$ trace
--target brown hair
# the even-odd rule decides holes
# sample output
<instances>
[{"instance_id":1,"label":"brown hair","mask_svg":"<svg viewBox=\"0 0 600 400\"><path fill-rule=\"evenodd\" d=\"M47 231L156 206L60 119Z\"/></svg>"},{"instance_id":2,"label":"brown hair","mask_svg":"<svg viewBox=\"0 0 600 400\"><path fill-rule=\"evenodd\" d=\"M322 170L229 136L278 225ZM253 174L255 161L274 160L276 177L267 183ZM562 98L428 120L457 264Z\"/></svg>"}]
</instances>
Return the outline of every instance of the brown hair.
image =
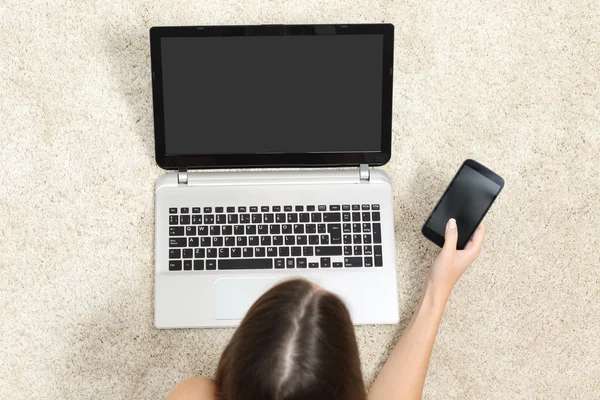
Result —
<instances>
[{"instance_id":1,"label":"brown hair","mask_svg":"<svg viewBox=\"0 0 600 400\"><path fill-rule=\"evenodd\" d=\"M338 297L304 280L291 280L275 286L258 299L247 313L222 355L218 367L216 379L222 400L366 400L366 395L353 326L347 308Z\"/></svg>"}]
</instances>

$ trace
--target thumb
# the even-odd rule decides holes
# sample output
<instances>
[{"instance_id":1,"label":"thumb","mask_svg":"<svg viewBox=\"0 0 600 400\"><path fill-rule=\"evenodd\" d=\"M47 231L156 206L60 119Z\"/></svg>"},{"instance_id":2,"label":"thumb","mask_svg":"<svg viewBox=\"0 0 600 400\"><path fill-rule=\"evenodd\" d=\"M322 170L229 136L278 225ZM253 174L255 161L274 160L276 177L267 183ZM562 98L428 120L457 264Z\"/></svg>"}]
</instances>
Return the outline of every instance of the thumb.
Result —
<instances>
[{"instance_id":1,"label":"thumb","mask_svg":"<svg viewBox=\"0 0 600 400\"><path fill-rule=\"evenodd\" d=\"M442 252L450 253L452 254L456 251L457 245L458 233L456 221L453 217L447 223L445 231L445 237L444 235L445 240Z\"/></svg>"}]
</instances>

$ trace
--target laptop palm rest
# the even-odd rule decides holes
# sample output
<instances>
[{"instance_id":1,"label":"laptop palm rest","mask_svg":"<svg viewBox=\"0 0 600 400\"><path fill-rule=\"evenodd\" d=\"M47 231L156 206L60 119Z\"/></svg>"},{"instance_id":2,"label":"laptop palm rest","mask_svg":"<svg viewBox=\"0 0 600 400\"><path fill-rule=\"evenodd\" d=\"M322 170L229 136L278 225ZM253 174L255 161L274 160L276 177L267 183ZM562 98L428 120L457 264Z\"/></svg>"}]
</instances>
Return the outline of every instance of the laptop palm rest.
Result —
<instances>
[{"instance_id":1,"label":"laptop palm rest","mask_svg":"<svg viewBox=\"0 0 600 400\"><path fill-rule=\"evenodd\" d=\"M214 282L215 299L215 319L220 320L241 320L254 302L269 289L281 281L277 278L271 277L250 277L248 278L222 278Z\"/></svg>"}]
</instances>

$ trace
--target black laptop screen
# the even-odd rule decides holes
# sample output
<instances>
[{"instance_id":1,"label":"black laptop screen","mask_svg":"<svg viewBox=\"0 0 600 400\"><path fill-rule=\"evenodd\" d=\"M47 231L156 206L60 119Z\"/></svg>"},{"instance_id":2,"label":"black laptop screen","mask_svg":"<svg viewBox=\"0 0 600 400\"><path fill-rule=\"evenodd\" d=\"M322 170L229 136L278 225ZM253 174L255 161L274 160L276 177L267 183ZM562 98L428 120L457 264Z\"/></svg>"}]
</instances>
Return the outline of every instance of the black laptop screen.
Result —
<instances>
[{"instance_id":1,"label":"black laptop screen","mask_svg":"<svg viewBox=\"0 0 600 400\"><path fill-rule=\"evenodd\" d=\"M325 153L382 152L382 87L383 35L373 34L346 35L211 37L161 37L161 55L165 142L166 155L305 153Z\"/></svg>"}]
</instances>

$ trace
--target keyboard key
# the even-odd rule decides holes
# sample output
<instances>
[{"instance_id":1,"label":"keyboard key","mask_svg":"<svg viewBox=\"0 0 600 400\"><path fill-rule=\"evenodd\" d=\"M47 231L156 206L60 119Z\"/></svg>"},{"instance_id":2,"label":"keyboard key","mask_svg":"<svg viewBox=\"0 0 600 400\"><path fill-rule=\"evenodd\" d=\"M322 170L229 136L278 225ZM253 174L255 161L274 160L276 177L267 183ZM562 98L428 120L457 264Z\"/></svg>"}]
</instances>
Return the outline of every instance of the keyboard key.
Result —
<instances>
[{"instance_id":1,"label":"keyboard key","mask_svg":"<svg viewBox=\"0 0 600 400\"><path fill-rule=\"evenodd\" d=\"M367 267L372 267L373 265L372 257L365 257L364 260L364 266Z\"/></svg>"},{"instance_id":2,"label":"keyboard key","mask_svg":"<svg viewBox=\"0 0 600 400\"><path fill-rule=\"evenodd\" d=\"M218 213L223 213L224 211L223 207L215 207L215 212Z\"/></svg>"},{"instance_id":3,"label":"keyboard key","mask_svg":"<svg viewBox=\"0 0 600 400\"><path fill-rule=\"evenodd\" d=\"M258 224L262 223L262 215L260 214L252 214L252 223L254 224Z\"/></svg>"},{"instance_id":4,"label":"keyboard key","mask_svg":"<svg viewBox=\"0 0 600 400\"><path fill-rule=\"evenodd\" d=\"M269 212L269 206L261 206L261 212Z\"/></svg>"},{"instance_id":5,"label":"keyboard key","mask_svg":"<svg viewBox=\"0 0 600 400\"><path fill-rule=\"evenodd\" d=\"M204 215L204 224L213 224L214 222L214 215Z\"/></svg>"},{"instance_id":6,"label":"keyboard key","mask_svg":"<svg viewBox=\"0 0 600 400\"><path fill-rule=\"evenodd\" d=\"M246 207L244 206L239 206L238 208L238 212L241 213L245 213L246 211Z\"/></svg>"},{"instance_id":7,"label":"keyboard key","mask_svg":"<svg viewBox=\"0 0 600 400\"><path fill-rule=\"evenodd\" d=\"M236 246L240 246L241 247L243 246L247 246L247 238L242 236L238 236L236 240Z\"/></svg>"},{"instance_id":8,"label":"keyboard key","mask_svg":"<svg viewBox=\"0 0 600 400\"><path fill-rule=\"evenodd\" d=\"M356 246L353 246L353 251L354 255L362 255L362 246L358 245L354 245Z\"/></svg>"},{"instance_id":9,"label":"keyboard key","mask_svg":"<svg viewBox=\"0 0 600 400\"><path fill-rule=\"evenodd\" d=\"M295 206L295 210L296 212L300 212L304 211L304 206L300 205L296 205L298 206Z\"/></svg>"},{"instance_id":10,"label":"keyboard key","mask_svg":"<svg viewBox=\"0 0 600 400\"><path fill-rule=\"evenodd\" d=\"M227 213L231 213L235 212L235 207L230 206L226 208Z\"/></svg>"},{"instance_id":11,"label":"keyboard key","mask_svg":"<svg viewBox=\"0 0 600 400\"><path fill-rule=\"evenodd\" d=\"M373 254L372 247L373 246L367 245L366 244L363 248L364 255L371 255Z\"/></svg>"},{"instance_id":12,"label":"keyboard key","mask_svg":"<svg viewBox=\"0 0 600 400\"><path fill-rule=\"evenodd\" d=\"M293 232L293 228L291 224L285 224L281 226L282 234L292 234Z\"/></svg>"},{"instance_id":13,"label":"keyboard key","mask_svg":"<svg viewBox=\"0 0 600 400\"><path fill-rule=\"evenodd\" d=\"M177 225L178 223L178 216L176 215L172 215L170 216L169 217L169 225Z\"/></svg>"},{"instance_id":14,"label":"keyboard key","mask_svg":"<svg viewBox=\"0 0 600 400\"><path fill-rule=\"evenodd\" d=\"M223 237L213 237L212 240L212 245L215 246L223 246Z\"/></svg>"},{"instance_id":15,"label":"keyboard key","mask_svg":"<svg viewBox=\"0 0 600 400\"><path fill-rule=\"evenodd\" d=\"M206 247L210 246L211 242L210 237L206 236L201 238L201 245L202 247Z\"/></svg>"},{"instance_id":16,"label":"keyboard key","mask_svg":"<svg viewBox=\"0 0 600 400\"><path fill-rule=\"evenodd\" d=\"M274 214L265 214L264 217L264 223L273 223L274 221Z\"/></svg>"},{"instance_id":17,"label":"keyboard key","mask_svg":"<svg viewBox=\"0 0 600 400\"><path fill-rule=\"evenodd\" d=\"M271 225L269 226L270 234L273 235L277 235L281 233L280 229L280 225Z\"/></svg>"},{"instance_id":18,"label":"keyboard key","mask_svg":"<svg viewBox=\"0 0 600 400\"><path fill-rule=\"evenodd\" d=\"M231 257L237 258L241 257L241 249L240 247L236 247L231 249Z\"/></svg>"},{"instance_id":19,"label":"keyboard key","mask_svg":"<svg viewBox=\"0 0 600 400\"><path fill-rule=\"evenodd\" d=\"M204 260L194 260L194 265L193 269L196 270L204 270Z\"/></svg>"},{"instance_id":20,"label":"keyboard key","mask_svg":"<svg viewBox=\"0 0 600 400\"><path fill-rule=\"evenodd\" d=\"M361 219L360 218L361 214L358 212L353 212L352 215L352 221L354 222L358 222L356 221L360 222Z\"/></svg>"},{"instance_id":21,"label":"keyboard key","mask_svg":"<svg viewBox=\"0 0 600 400\"><path fill-rule=\"evenodd\" d=\"M363 238L362 236L363 242L365 244L371 244L371 235L367 234L363 234Z\"/></svg>"},{"instance_id":22,"label":"keyboard key","mask_svg":"<svg viewBox=\"0 0 600 400\"><path fill-rule=\"evenodd\" d=\"M220 214L216 215L216 223L219 224L225 224L227 221L226 215L224 214Z\"/></svg>"},{"instance_id":23,"label":"keyboard key","mask_svg":"<svg viewBox=\"0 0 600 400\"><path fill-rule=\"evenodd\" d=\"M329 244L329 236L325 234L321 235L320 234L320 239L321 243L319 244Z\"/></svg>"},{"instance_id":24,"label":"keyboard key","mask_svg":"<svg viewBox=\"0 0 600 400\"><path fill-rule=\"evenodd\" d=\"M352 244L352 235L346 234L344 234L343 237L343 243L346 244Z\"/></svg>"},{"instance_id":25,"label":"keyboard key","mask_svg":"<svg viewBox=\"0 0 600 400\"><path fill-rule=\"evenodd\" d=\"M260 242L258 236L249 236L248 239L248 245L251 246L258 246Z\"/></svg>"},{"instance_id":26,"label":"keyboard key","mask_svg":"<svg viewBox=\"0 0 600 400\"><path fill-rule=\"evenodd\" d=\"M258 207L256 206L250 206L249 208L251 213L255 213L258 212Z\"/></svg>"},{"instance_id":27,"label":"keyboard key","mask_svg":"<svg viewBox=\"0 0 600 400\"><path fill-rule=\"evenodd\" d=\"M370 221L370 213L368 212L363 212L362 215L362 220L365 221Z\"/></svg>"},{"instance_id":28,"label":"keyboard key","mask_svg":"<svg viewBox=\"0 0 600 400\"><path fill-rule=\"evenodd\" d=\"M311 234L316 233L316 224L307 224L306 227L306 232L307 234Z\"/></svg>"},{"instance_id":29,"label":"keyboard key","mask_svg":"<svg viewBox=\"0 0 600 400\"><path fill-rule=\"evenodd\" d=\"M255 257L265 257L265 254L266 252L264 247L256 247L255 250Z\"/></svg>"},{"instance_id":30,"label":"keyboard key","mask_svg":"<svg viewBox=\"0 0 600 400\"><path fill-rule=\"evenodd\" d=\"M362 242L362 236L359 234L354 234L353 237L353 243L356 244L361 244Z\"/></svg>"},{"instance_id":31,"label":"keyboard key","mask_svg":"<svg viewBox=\"0 0 600 400\"><path fill-rule=\"evenodd\" d=\"M272 209L273 212L279 212L281 211L281 207L279 206L273 206Z\"/></svg>"},{"instance_id":32,"label":"keyboard key","mask_svg":"<svg viewBox=\"0 0 600 400\"><path fill-rule=\"evenodd\" d=\"M206 263L206 270L216 270L216 260L207 260Z\"/></svg>"},{"instance_id":33,"label":"keyboard key","mask_svg":"<svg viewBox=\"0 0 600 400\"><path fill-rule=\"evenodd\" d=\"M378 245L374 246L374 255L377 256L382 256L382 247L381 245L377 246Z\"/></svg>"},{"instance_id":34,"label":"keyboard key","mask_svg":"<svg viewBox=\"0 0 600 400\"><path fill-rule=\"evenodd\" d=\"M303 256L313 256L313 247L309 246L305 246L304 248L303 246Z\"/></svg>"},{"instance_id":35,"label":"keyboard key","mask_svg":"<svg viewBox=\"0 0 600 400\"><path fill-rule=\"evenodd\" d=\"M235 237L231 236L227 236L229 237L225 237L225 243L224 241L225 246L227 246L231 247L236 245L236 242Z\"/></svg>"},{"instance_id":36,"label":"keyboard key","mask_svg":"<svg viewBox=\"0 0 600 400\"><path fill-rule=\"evenodd\" d=\"M182 261L178 260L172 260L170 261L169 262L169 271L178 271L182 270Z\"/></svg>"},{"instance_id":37,"label":"keyboard key","mask_svg":"<svg viewBox=\"0 0 600 400\"><path fill-rule=\"evenodd\" d=\"M370 205L368 204L363 204L361 208L363 210L370 210Z\"/></svg>"},{"instance_id":38,"label":"keyboard key","mask_svg":"<svg viewBox=\"0 0 600 400\"><path fill-rule=\"evenodd\" d=\"M270 257L276 257L277 255L277 249L278 248L270 246L272 247L267 247L267 256Z\"/></svg>"},{"instance_id":39,"label":"keyboard key","mask_svg":"<svg viewBox=\"0 0 600 400\"><path fill-rule=\"evenodd\" d=\"M379 256L375 255L375 267L381 267L383 266L382 257L383 256Z\"/></svg>"},{"instance_id":40,"label":"keyboard key","mask_svg":"<svg viewBox=\"0 0 600 400\"><path fill-rule=\"evenodd\" d=\"M342 221L346 222L350 222L351 220L351 214L349 212L346 212L342 213Z\"/></svg>"},{"instance_id":41,"label":"keyboard key","mask_svg":"<svg viewBox=\"0 0 600 400\"><path fill-rule=\"evenodd\" d=\"M207 258L217 258L217 249L215 248L211 248L207 249Z\"/></svg>"},{"instance_id":42,"label":"keyboard key","mask_svg":"<svg viewBox=\"0 0 600 400\"><path fill-rule=\"evenodd\" d=\"M298 258L297 261L297 268L307 268L307 259L305 258Z\"/></svg>"},{"instance_id":43,"label":"keyboard key","mask_svg":"<svg viewBox=\"0 0 600 400\"><path fill-rule=\"evenodd\" d=\"M271 244L271 237L269 236L261 236L260 239L260 245L263 246L270 246Z\"/></svg>"},{"instance_id":44,"label":"keyboard key","mask_svg":"<svg viewBox=\"0 0 600 400\"><path fill-rule=\"evenodd\" d=\"M330 205L330 211L340 211L340 205Z\"/></svg>"},{"instance_id":45,"label":"keyboard key","mask_svg":"<svg viewBox=\"0 0 600 400\"><path fill-rule=\"evenodd\" d=\"M381 224L379 223L374 223L373 226L373 239L374 243L381 243Z\"/></svg>"},{"instance_id":46,"label":"keyboard key","mask_svg":"<svg viewBox=\"0 0 600 400\"><path fill-rule=\"evenodd\" d=\"M343 267L343 263L341 262L333 262L333 268L341 268Z\"/></svg>"},{"instance_id":47,"label":"keyboard key","mask_svg":"<svg viewBox=\"0 0 600 400\"><path fill-rule=\"evenodd\" d=\"M285 257L289 256L289 247L279 247L279 256L281 257Z\"/></svg>"},{"instance_id":48,"label":"keyboard key","mask_svg":"<svg viewBox=\"0 0 600 400\"><path fill-rule=\"evenodd\" d=\"M204 207L204 213L212 213L212 207Z\"/></svg>"},{"instance_id":49,"label":"keyboard key","mask_svg":"<svg viewBox=\"0 0 600 400\"><path fill-rule=\"evenodd\" d=\"M230 225L226 225L222 227L222 235L232 235L233 233L233 227Z\"/></svg>"},{"instance_id":50,"label":"keyboard key","mask_svg":"<svg viewBox=\"0 0 600 400\"><path fill-rule=\"evenodd\" d=\"M294 224L293 228L294 234L303 234L304 232L304 225L302 224Z\"/></svg>"},{"instance_id":51,"label":"keyboard key","mask_svg":"<svg viewBox=\"0 0 600 400\"><path fill-rule=\"evenodd\" d=\"M310 264L309 262L309 268L317 268L319 267L319 263L315 262L311 262Z\"/></svg>"},{"instance_id":52,"label":"keyboard key","mask_svg":"<svg viewBox=\"0 0 600 400\"><path fill-rule=\"evenodd\" d=\"M320 244L319 243L319 235L310 235L309 238L309 244L316 245Z\"/></svg>"},{"instance_id":53,"label":"keyboard key","mask_svg":"<svg viewBox=\"0 0 600 400\"><path fill-rule=\"evenodd\" d=\"M203 217L200 215L193 215L192 218L192 224L198 225L203 223Z\"/></svg>"},{"instance_id":54,"label":"keyboard key","mask_svg":"<svg viewBox=\"0 0 600 400\"><path fill-rule=\"evenodd\" d=\"M302 254L302 248L297 246L293 246L295 247L291 247L291 255L294 256L301 256Z\"/></svg>"},{"instance_id":55,"label":"keyboard key","mask_svg":"<svg viewBox=\"0 0 600 400\"><path fill-rule=\"evenodd\" d=\"M378 204L372 204L371 208L373 209L371 210L380 210L380 205Z\"/></svg>"},{"instance_id":56,"label":"keyboard key","mask_svg":"<svg viewBox=\"0 0 600 400\"><path fill-rule=\"evenodd\" d=\"M365 233L370 233L371 231L371 224L369 223L363 223L362 226L362 231Z\"/></svg>"},{"instance_id":57,"label":"keyboard key","mask_svg":"<svg viewBox=\"0 0 600 400\"><path fill-rule=\"evenodd\" d=\"M321 263L321 268L330 268L331 264L330 258L328 257L323 257L320 259Z\"/></svg>"},{"instance_id":58,"label":"keyboard key","mask_svg":"<svg viewBox=\"0 0 600 400\"><path fill-rule=\"evenodd\" d=\"M183 267L184 270L192 270L192 260L184 260Z\"/></svg>"},{"instance_id":59,"label":"keyboard key","mask_svg":"<svg viewBox=\"0 0 600 400\"><path fill-rule=\"evenodd\" d=\"M255 235L257 231L257 226L255 225L247 225L246 228L246 234L249 235Z\"/></svg>"},{"instance_id":60,"label":"keyboard key","mask_svg":"<svg viewBox=\"0 0 600 400\"><path fill-rule=\"evenodd\" d=\"M198 248L194 249L194 258L205 258L205 249L201 248Z\"/></svg>"},{"instance_id":61,"label":"keyboard key","mask_svg":"<svg viewBox=\"0 0 600 400\"><path fill-rule=\"evenodd\" d=\"M181 208L180 213L183 214L188 214L189 212L189 208L185 207L183 208Z\"/></svg>"},{"instance_id":62,"label":"keyboard key","mask_svg":"<svg viewBox=\"0 0 600 400\"><path fill-rule=\"evenodd\" d=\"M188 246L191 247L198 247L200 245L198 237L190 237L189 239Z\"/></svg>"},{"instance_id":63,"label":"keyboard key","mask_svg":"<svg viewBox=\"0 0 600 400\"><path fill-rule=\"evenodd\" d=\"M310 212L311 211L315 211L315 206L313 205L308 205L306 208L306 210Z\"/></svg>"},{"instance_id":64,"label":"keyboard key","mask_svg":"<svg viewBox=\"0 0 600 400\"><path fill-rule=\"evenodd\" d=\"M287 212L291 212L292 210L292 206L284 206L284 211Z\"/></svg>"},{"instance_id":65,"label":"keyboard key","mask_svg":"<svg viewBox=\"0 0 600 400\"><path fill-rule=\"evenodd\" d=\"M204 225L202 226L198 226L197 228L197 232L198 236L207 236L209 231L209 227Z\"/></svg>"},{"instance_id":66,"label":"keyboard key","mask_svg":"<svg viewBox=\"0 0 600 400\"><path fill-rule=\"evenodd\" d=\"M315 255L318 256L331 256L342 255L342 246L317 246L315 249Z\"/></svg>"},{"instance_id":67,"label":"keyboard key","mask_svg":"<svg viewBox=\"0 0 600 400\"><path fill-rule=\"evenodd\" d=\"M286 268L295 268L295 259L293 258L287 258L286 261Z\"/></svg>"},{"instance_id":68,"label":"keyboard key","mask_svg":"<svg viewBox=\"0 0 600 400\"><path fill-rule=\"evenodd\" d=\"M179 221L181 225L189 225L190 223L190 215L181 215L180 217L180 221Z\"/></svg>"},{"instance_id":69,"label":"keyboard key","mask_svg":"<svg viewBox=\"0 0 600 400\"><path fill-rule=\"evenodd\" d=\"M362 257L345 257L344 259L344 263L345 267L362 267L363 265L362 261Z\"/></svg>"},{"instance_id":70,"label":"keyboard key","mask_svg":"<svg viewBox=\"0 0 600 400\"><path fill-rule=\"evenodd\" d=\"M251 219L250 218L250 214L240 214L240 223L244 224L249 223L250 223Z\"/></svg>"},{"instance_id":71,"label":"keyboard key","mask_svg":"<svg viewBox=\"0 0 600 400\"><path fill-rule=\"evenodd\" d=\"M310 222L310 214L308 213L300 213L299 216L299 222Z\"/></svg>"},{"instance_id":72,"label":"keyboard key","mask_svg":"<svg viewBox=\"0 0 600 400\"><path fill-rule=\"evenodd\" d=\"M342 205L342 210L346 211L350 210L350 205Z\"/></svg>"},{"instance_id":73,"label":"keyboard key","mask_svg":"<svg viewBox=\"0 0 600 400\"><path fill-rule=\"evenodd\" d=\"M170 227L169 230L169 236L183 236L184 234L184 227Z\"/></svg>"},{"instance_id":74,"label":"keyboard key","mask_svg":"<svg viewBox=\"0 0 600 400\"><path fill-rule=\"evenodd\" d=\"M323 213L323 222L341 222L341 213L337 212L339 213Z\"/></svg>"},{"instance_id":75,"label":"keyboard key","mask_svg":"<svg viewBox=\"0 0 600 400\"><path fill-rule=\"evenodd\" d=\"M199 207L194 207L193 206L192 211L194 214L198 214L201 213L201 208Z\"/></svg>"},{"instance_id":76,"label":"keyboard key","mask_svg":"<svg viewBox=\"0 0 600 400\"><path fill-rule=\"evenodd\" d=\"M360 210L360 205L354 204L353 206L352 204L352 208L353 212L355 210Z\"/></svg>"},{"instance_id":77,"label":"keyboard key","mask_svg":"<svg viewBox=\"0 0 600 400\"><path fill-rule=\"evenodd\" d=\"M318 211L326 211L327 209L326 205L319 205L318 207Z\"/></svg>"},{"instance_id":78,"label":"keyboard key","mask_svg":"<svg viewBox=\"0 0 600 400\"><path fill-rule=\"evenodd\" d=\"M242 254L244 258L252 258L254 253L253 250L253 248L249 247L244 247L242 250Z\"/></svg>"},{"instance_id":79,"label":"keyboard key","mask_svg":"<svg viewBox=\"0 0 600 400\"><path fill-rule=\"evenodd\" d=\"M286 221L286 214L282 213L279 213L275 214L275 222L280 223L285 223Z\"/></svg>"},{"instance_id":80,"label":"keyboard key","mask_svg":"<svg viewBox=\"0 0 600 400\"><path fill-rule=\"evenodd\" d=\"M187 240L184 236L183 238L169 238L169 247L186 247L187 245Z\"/></svg>"},{"instance_id":81,"label":"keyboard key","mask_svg":"<svg viewBox=\"0 0 600 400\"><path fill-rule=\"evenodd\" d=\"M227 223L232 224L237 224L238 222L238 215L236 214L228 214L227 217Z\"/></svg>"},{"instance_id":82,"label":"keyboard key","mask_svg":"<svg viewBox=\"0 0 600 400\"><path fill-rule=\"evenodd\" d=\"M318 233L326 233L326 224L318 224L317 226L318 230L317 228Z\"/></svg>"},{"instance_id":83,"label":"keyboard key","mask_svg":"<svg viewBox=\"0 0 600 400\"><path fill-rule=\"evenodd\" d=\"M275 268L278 269L283 269L285 266L285 260L282 258L276 258L275 261Z\"/></svg>"},{"instance_id":84,"label":"keyboard key","mask_svg":"<svg viewBox=\"0 0 600 400\"><path fill-rule=\"evenodd\" d=\"M343 233L350 233L352 232L351 227L353 225L349 224L343 224Z\"/></svg>"},{"instance_id":85,"label":"keyboard key","mask_svg":"<svg viewBox=\"0 0 600 400\"><path fill-rule=\"evenodd\" d=\"M220 226L211 226L210 229L210 234L211 236L215 236L220 235Z\"/></svg>"},{"instance_id":86,"label":"keyboard key","mask_svg":"<svg viewBox=\"0 0 600 400\"><path fill-rule=\"evenodd\" d=\"M380 221L380 212L373 212L372 215L372 220L375 221Z\"/></svg>"},{"instance_id":87,"label":"keyboard key","mask_svg":"<svg viewBox=\"0 0 600 400\"><path fill-rule=\"evenodd\" d=\"M273 237L273 245L275 246L279 246L283 245L283 236L279 235Z\"/></svg>"},{"instance_id":88,"label":"keyboard key","mask_svg":"<svg viewBox=\"0 0 600 400\"><path fill-rule=\"evenodd\" d=\"M235 225L234 228L234 234L237 235L243 235L245 231L244 226L242 225Z\"/></svg>"},{"instance_id":89,"label":"keyboard key","mask_svg":"<svg viewBox=\"0 0 600 400\"><path fill-rule=\"evenodd\" d=\"M308 237L305 235L298 235L296 238L296 243L299 245L306 245L308 242Z\"/></svg>"},{"instance_id":90,"label":"keyboard key","mask_svg":"<svg viewBox=\"0 0 600 400\"><path fill-rule=\"evenodd\" d=\"M320 213L312 213L311 216L311 222L316 223L317 223L322 221L322 217Z\"/></svg>"},{"instance_id":91,"label":"keyboard key","mask_svg":"<svg viewBox=\"0 0 600 400\"><path fill-rule=\"evenodd\" d=\"M179 249L170 249L169 252L169 258L172 259L176 259L181 258L181 250Z\"/></svg>"},{"instance_id":92,"label":"keyboard key","mask_svg":"<svg viewBox=\"0 0 600 400\"><path fill-rule=\"evenodd\" d=\"M287 246L291 246L295 244L295 236L291 235L287 235L289 236L285 236L285 245Z\"/></svg>"},{"instance_id":93,"label":"keyboard key","mask_svg":"<svg viewBox=\"0 0 600 400\"><path fill-rule=\"evenodd\" d=\"M290 223L294 223L298 222L298 214L296 213L291 213L287 214L287 222Z\"/></svg>"},{"instance_id":94,"label":"keyboard key","mask_svg":"<svg viewBox=\"0 0 600 400\"><path fill-rule=\"evenodd\" d=\"M186 230L186 236L196 236L196 227L194 226L187 226L185 230Z\"/></svg>"},{"instance_id":95,"label":"keyboard key","mask_svg":"<svg viewBox=\"0 0 600 400\"><path fill-rule=\"evenodd\" d=\"M352 256L352 246L344 246L344 256Z\"/></svg>"},{"instance_id":96,"label":"keyboard key","mask_svg":"<svg viewBox=\"0 0 600 400\"><path fill-rule=\"evenodd\" d=\"M177 208L169 208L169 214L177 214Z\"/></svg>"}]
</instances>

